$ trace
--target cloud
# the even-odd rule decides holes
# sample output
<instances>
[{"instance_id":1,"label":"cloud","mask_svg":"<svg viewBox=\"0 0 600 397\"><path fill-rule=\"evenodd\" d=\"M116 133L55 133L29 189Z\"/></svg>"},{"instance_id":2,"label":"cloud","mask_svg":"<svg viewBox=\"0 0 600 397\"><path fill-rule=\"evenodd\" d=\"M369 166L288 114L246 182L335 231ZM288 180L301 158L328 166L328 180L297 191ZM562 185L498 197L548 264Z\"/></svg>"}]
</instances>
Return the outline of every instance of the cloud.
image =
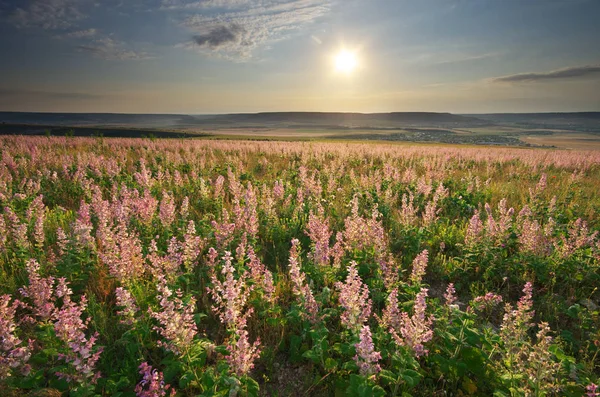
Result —
<instances>
[{"instance_id":1,"label":"cloud","mask_svg":"<svg viewBox=\"0 0 600 397\"><path fill-rule=\"evenodd\" d=\"M110 37L106 37L95 40L87 45L80 45L76 47L77 51L90 53L95 57L106 60L137 60L152 59L151 55L145 52L140 52L129 49L127 49L124 43L114 40Z\"/></svg>"},{"instance_id":2,"label":"cloud","mask_svg":"<svg viewBox=\"0 0 600 397\"><path fill-rule=\"evenodd\" d=\"M66 29L73 26L74 22L86 18L86 15L80 11L80 6L86 1L70 0L30 0L26 6L13 9L9 17L16 26L22 28L28 28L32 27L50 30Z\"/></svg>"},{"instance_id":3,"label":"cloud","mask_svg":"<svg viewBox=\"0 0 600 397\"><path fill-rule=\"evenodd\" d=\"M596 65L589 65L574 67L569 67L548 72L528 73L524 73L504 76L493 78L491 81L495 83L531 82L565 79L582 78L600 74L600 64Z\"/></svg>"},{"instance_id":4,"label":"cloud","mask_svg":"<svg viewBox=\"0 0 600 397\"><path fill-rule=\"evenodd\" d=\"M309 26L317 20L329 14L332 7L332 0L321 1L313 0L281 0L277 1L213 0L188 2L180 0L163 0L163 6L188 8L192 7L217 8L219 12L208 10L184 17L181 25L193 33L191 43L180 44L179 47L196 50L206 54L216 55L237 61L251 59L255 51L266 47L271 43L285 39L293 33Z\"/></svg>"},{"instance_id":5,"label":"cloud","mask_svg":"<svg viewBox=\"0 0 600 397\"><path fill-rule=\"evenodd\" d=\"M215 49L220 47L228 43L240 41L239 40L244 30L239 24L234 23L228 26L219 26L215 27L207 33L199 35L195 35L193 38L196 44L200 46L206 46Z\"/></svg>"},{"instance_id":6,"label":"cloud","mask_svg":"<svg viewBox=\"0 0 600 397\"><path fill-rule=\"evenodd\" d=\"M55 36L56 38L63 39L74 39L91 38L97 35L98 34L98 30L94 28L90 28L90 29L74 31L64 34Z\"/></svg>"}]
</instances>

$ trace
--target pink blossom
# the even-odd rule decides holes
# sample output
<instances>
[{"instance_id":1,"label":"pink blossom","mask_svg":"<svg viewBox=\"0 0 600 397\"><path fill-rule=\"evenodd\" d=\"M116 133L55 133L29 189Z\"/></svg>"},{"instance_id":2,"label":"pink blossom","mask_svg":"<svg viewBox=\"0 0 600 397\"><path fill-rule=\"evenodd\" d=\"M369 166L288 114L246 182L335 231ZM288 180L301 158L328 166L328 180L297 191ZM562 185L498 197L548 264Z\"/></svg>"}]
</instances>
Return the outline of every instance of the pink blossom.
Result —
<instances>
[{"instance_id":1,"label":"pink blossom","mask_svg":"<svg viewBox=\"0 0 600 397\"><path fill-rule=\"evenodd\" d=\"M137 306L134 298L129 291L122 287L117 287L115 291L116 299L116 304L122 308L121 310L117 311L117 314L123 318L119 321L124 324L131 325L136 321L136 314L138 310L139 310Z\"/></svg>"},{"instance_id":2,"label":"pink blossom","mask_svg":"<svg viewBox=\"0 0 600 397\"><path fill-rule=\"evenodd\" d=\"M313 246L312 258L317 265L326 265L329 261L329 240L332 234L329 228L328 219L324 217L322 213L316 215L311 212L309 216L306 233L311 239Z\"/></svg>"},{"instance_id":3,"label":"pink blossom","mask_svg":"<svg viewBox=\"0 0 600 397\"><path fill-rule=\"evenodd\" d=\"M169 395L174 396L176 391L169 385L164 383L164 378L163 373L158 371L146 362L144 362L139 367L140 371L139 372L143 377L141 381L135 386L135 392L137 397L166 397L169 389L171 390Z\"/></svg>"},{"instance_id":4,"label":"pink blossom","mask_svg":"<svg viewBox=\"0 0 600 397\"><path fill-rule=\"evenodd\" d=\"M254 362L260 355L260 339L258 339L251 345L248 339L248 333L244 328L237 331L237 340L231 339L230 340L227 346L229 353L226 357L231 370L234 373L239 377L246 375L254 366Z\"/></svg>"},{"instance_id":5,"label":"pink blossom","mask_svg":"<svg viewBox=\"0 0 600 397\"><path fill-rule=\"evenodd\" d=\"M374 345L372 340L371 331L368 325L364 325L360 332L360 343L355 344L356 352L354 359L359 367L360 374L364 376L369 376L380 371L381 367L377 363L381 358L380 352L375 351Z\"/></svg>"},{"instance_id":6,"label":"pink blossom","mask_svg":"<svg viewBox=\"0 0 600 397\"><path fill-rule=\"evenodd\" d=\"M363 283L358 273L356 262L353 261L348 268L348 273L345 283L337 282L336 286L340 292L339 301L344 310L341 316L341 321L344 326L357 333L368 319L370 317L372 308L372 302L369 296L369 290L366 284Z\"/></svg>"},{"instance_id":7,"label":"pink blossom","mask_svg":"<svg viewBox=\"0 0 600 397\"><path fill-rule=\"evenodd\" d=\"M160 311L149 310L150 315L161 324L152 328L159 332L164 339L158 342L164 349L172 352L178 355L183 355L190 347L197 332L197 328L194 318L194 313L196 302L195 298L191 297L186 305L182 300L183 294L181 290L177 290L174 295L169 288L165 279L160 276L157 287Z\"/></svg>"},{"instance_id":8,"label":"pink blossom","mask_svg":"<svg viewBox=\"0 0 600 397\"><path fill-rule=\"evenodd\" d=\"M453 283L449 283L447 287L446 291L444 295L446 305L449 306L453 305L456 301L457 300L456 295L456 291Z\"/></svg>"},{"instance_id":9,"label":"pink blossom","mask_svg":"<svg viewBox=\"0 0 600 397\"><path fill-rule=\"evenodd\" d=\"M412 266L412 270L411 274L410 279L413 284L420 284L425 273L428 262L428 250L423 250L413 261Z\"/></svg>"},{"instance_id":10,"label":"pink blossom","mask_svg":"<svg viewBox=\"0 0 600 397\"><path fill-rule=\"evenodd\" d=\"M11 299L10 295L2 295L0 298L0 380L8 378L11 374L12 370L20 367L24 368L31 355L31 346L24 346L22 340L16 336L18 321L16 318L16 310L21 304L17 299L11 303Z\"/></svg>"},{"instance_id":11,"label":"pink blossom","mask_svg":"<svg viewBox=\"0 0 600 397\"><path fill-rule=\"evenodd\" d=\"M389 322L392 324L397 324L399 328L390 327L389 330L394 340L400 346L406 346L414 351L416 357L427 355L428 351L423 344L429 341L433 338L433 331L431 327L433 320L432 316L426 317L426 299L428 290L423 287L416 297L413 316L411 317L405 312L400 313L400 317Z\"/></svg>"},{"instance_id":12,"label":"pink blossom","mask_svg":"<svg viewBox=\"0 0 600 397\"><path fill-rule=\"evenodd\" d=\"M174 222L175 218L176 211L174 199L171 193L163 191L162 199L160 203L159 212L159 217L163 227L167 228Z\"/></svg>"},{"instance_id":13,"label":"pink blossom","mask_svg":"<svg viewBox=\"0 0 600 397\"><path fill-rule=\"evenodd\" d=\"M32 301L34 313L44 321L49 320L54 313L55 309L53 293L54 283L54 277L50 276L44 278L40 276L40 264L34 259L30 259L26 266L29 280L29 285L23 287L19 290L22 296L29 298Z\"/></svg>"},{"instance_id":14,"label":"pink blossom","mask_svg":"<svg viewBox=\"0 0 600 397\"><path fill-rule=\"evenodd\" d=\"M305 282L305 274L301 271L300 258L300 243L298 239L293 239L290 251L289 264L289 272L292 285L292 290L297 299L304 310L300 314L314 323L318 321L318 315L319 307L309 286Z\"/></svg>"}]
</instances>

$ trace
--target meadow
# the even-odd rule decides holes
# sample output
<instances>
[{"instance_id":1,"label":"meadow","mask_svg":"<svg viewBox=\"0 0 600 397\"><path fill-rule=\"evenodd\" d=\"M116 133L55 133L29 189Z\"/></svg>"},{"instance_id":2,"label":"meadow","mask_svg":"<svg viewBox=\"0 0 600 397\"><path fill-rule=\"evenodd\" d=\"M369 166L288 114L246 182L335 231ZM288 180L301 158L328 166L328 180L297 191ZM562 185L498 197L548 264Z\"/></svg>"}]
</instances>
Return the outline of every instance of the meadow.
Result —
<instances>
[{"instance_id":1,"label":"meadow","mask_svg":"<svg viewBox=\"0 0 600 397\"><path fill-rule=\"evenodd\" d=\"M301 396L599 396L600 306L600 152L510 148L460 147L376 143L127 139L68 137L0 137L0 396Z\"/></svg>"}]
</instances>

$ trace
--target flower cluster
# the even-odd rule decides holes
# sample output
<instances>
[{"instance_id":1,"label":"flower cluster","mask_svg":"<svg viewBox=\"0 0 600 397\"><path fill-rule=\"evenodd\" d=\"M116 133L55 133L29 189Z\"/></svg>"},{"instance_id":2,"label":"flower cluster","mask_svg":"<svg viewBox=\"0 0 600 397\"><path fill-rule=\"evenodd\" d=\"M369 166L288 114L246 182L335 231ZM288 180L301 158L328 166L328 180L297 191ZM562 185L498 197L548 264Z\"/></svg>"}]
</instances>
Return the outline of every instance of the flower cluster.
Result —
<instances>
[{"instance_id":1,"label":"flower cluster","mask_svg":"<svg viewBox=\"0 0 600 397\"><path fill-rule=\"evenodd\" d=\"M134 298L129 291L122 287L117 287L115 291L116 299L116 304L122 308L121 310L117 311L117 313L121 318L121 323L128 325L132 325L136 320L136 314L138 310L139 310L137 306Z\"/></svg>"},{"instance_id":2,"label":"flower cluster","mask_svg":"<svg viewBox=\"0 0 600 397\"><path fill-rule=\"evenodd\" d=\"M429 256L428 250L423 250L413 261L412 266L412 270L410 278L411 282L416 285L420 284L424 275L425 275L426 269L428 262L428 254Z\"/></svg>"},{"instance_id":3,"label":"flower cluster","mask_svg":"<svg viewBox=\"0 0 600 397\"><path fill-rule=\"evenodd\" d=\"M211 277L212 288L207 288L215 303L212 308L226 327L230 335L227 345L229 353L226 357L232 372L239 376L246 374L252 369L254 360L260 355L260 340L258 339L251 345L248 339L247 319L253 312L253 308L246 309L247 302L253 287L247 283L248 275L245 271L236 279L234 274L235 270L232 263L233 259L230 252L226 251L223 258L224 263L221 270L224 279L220 280L214 270Z\"/></svg>"},{"instance_id":4,"label":"flower cluster","mask_svg":"<svg viewBox=\"0 0 600 397\"><path fill-rule=\"evenodd\" d=\"M72 367L72 371L65 373L61 372L57 373L58 376L65 379L69 382L73 382L81 384L90 383L95 383L100 376L100 373L95 371L95 366L104 348L101 347L94 350L94 345L98 337L97 333L92 336L88 339L85 335L89 318L85 321L81 318L87 306L87 298L83 294L78 305L70 299L72 292L65 280L61 278L56 289L56 294L58 298L62 298L63 303L61 308L56 313L56 320L54 324L54 330L57 337L68 346L69 350L68 354L61 354L60 357Z\"/></svg>"},{"instance_id":5,"label":"flower cluster","mask_svg":"<svg viewBox=\"0 0 600 397\"><path fill-rule=\"evenodd\" d=\"M298 300L304 311L302 311L302 315L313 323L317 321L318 315L319 307L308 284L305 283L305 274L301 271L299 254L300 248L300 243L298 239L293 239L290 251L289 264L289 272L292 285L292 291Z\"/></svg>"},{"instance_id":6,"label":"flower cluster","mask_svg":"<svg viewBox=\"0 0 600 397\"><path fill-rule=\"evenodd\" d=\"M16 336L17 322L15 318L17 308L22 304L18 301L11 302L11 297L8 295L2 295L0 298L0 380L10 377L12 369L21 368L23 372L28 372L29 368L26 364L31 355L31 346L24 346L23 341Z\"/></svg>"},{"instance_id":7,"label":"flower cluster","mask_svg":"<svg viewBox=\"0 0 600 397\"><path fill-rule=\"evenodd\" d=\"M197 328L194 318L194 313L196 301L194 297L190 298L187 304L182 301L183 295L182 290L177 290L174 295L167 285L167 281L161 277L158 282L157 289L159 293L158 297L161 310L156 312L149 308L149 312L161 325L153 327L166 340L158 342L164 349L179 355L183 355L190 347L197 332Z\"/></svg>"},{"instance_id":8,"label":"flower cluster","mask_svg":"<svg viewBox=\"0 0 600 397\"><path fill-rule=\"evenodd\" d=\"M360 332L360 343L355 344L356 352L354 359L358 366L362 376L369 376L378 372L382 369L378 363L381 358L380 352L375 351L374 345L372 339L371 331L368 325L364 325Z\"/></svg>"},{"instance_id":9,"label":"flower cluster","mask_svg":"<svg viewBox=\"0 0 600 397\"><path fill-rule=\"evenodd\" d=\"M495 307L503 301L501 296L491 292L489 292L484 295L475 297L471 303L471 307L477 311L484 312L489 312Z\"/></svg>"},{"instance_id":10,"label":"flower cluster","mask_svg":"<svg viewBox=\"0 0 600 397\"><path fill-rule=\"evenodd\" d=\"M422 288L416 297L414 307L414 312L413 316L409 316L406 312L399 313L399 311L393 307L386 308L387 312L391 318L386 322L389 327L389 331L396 343L400 346L405 346L413 350L416 358L427 354L428 350L424 348L423 344L431 340L433 336L433 331L431 328L433 321L433 316L426 317L426 298L428 293L428 289ZM388 305L392 305L397 304L397 299L388 299Z\"/></svg>"},{"instance_id":11,"label":"flower cluster","mask_svg":"<svg viewBox=\"0 0 600 397\"><path fill-rule=\"evenodd\" d=\"M155 369L145 361L139 367L139 372L143 377L141 381L135 386L135 392L137 397L163 397L167 396L167 392L170 390L170 395L175 397L175 390L171 388L171 386L165 383L163 373Z\"/></svg>"},{"instance_id":12,"label":"flower cluster","mask_svg":"<svg viewBox=\"0 0 600 397\"><path fill-rule=\"evenodd\" d=\"M337 282L336 285L339 291L339 301L344 310L341 316L341 321L344 326L357 334L371 315L372 306L372 302L369 296L369 290L367 285L363 283L358 273L356 262L352 262L348 269L348 273L345 282Z\"/></svg>"}]
</instances>

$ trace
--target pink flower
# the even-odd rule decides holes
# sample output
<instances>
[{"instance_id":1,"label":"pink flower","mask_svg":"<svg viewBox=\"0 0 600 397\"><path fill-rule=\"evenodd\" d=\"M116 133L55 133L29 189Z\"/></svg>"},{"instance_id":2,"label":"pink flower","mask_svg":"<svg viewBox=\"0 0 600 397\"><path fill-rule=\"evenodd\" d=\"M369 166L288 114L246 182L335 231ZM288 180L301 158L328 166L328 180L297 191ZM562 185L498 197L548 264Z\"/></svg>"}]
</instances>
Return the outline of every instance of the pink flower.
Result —
<instances>
[{"instance_id":1,"label":"pink flower","mask_svg":"<svg viewBox=\"0 0 600 397\"><path fill-rule=\"evenodd\" d=\"M222 323L227 326L228 330L236 330L245 326L247 317L253 312L252 308L245 310L247 301L253 288L245 282L248 276L245 271L236 279L234 275L235 271L232 262L233 258L230 252L226 251L223 258L224 262L221 272L224 277L223 282L218 278L216 272L212 274L211 279L212 287L207 288L215 303L212 308L215 313L219 315Z\"/></svg>"},{"instance_id":2,"label":"pink flower","mask_svg":"<svg viewBox=\"0 0 600 397\"><path fill-rule=\"evenodd\" d=\"M183 294L181 290L176 290L174 297L172 291L168 288L166 280L160 276L157 288L159 293L158 297L161 310L156 312L150 309L149 314L161 324L152 328L160 333L164 340L159 341L159 345L165 349L179 355L183 355L192 343L197 331L197 327L194 320L194 312L196 301L194 297L190 298L188 303L185 305L182 299Z\"/></svg>"},{"instance_id":3,"label":"pink flower","mask_svg":"<svg viewBox=\"0 0 600 397\"><path fill-rule=\"evenodd\" d=\"M456 291L452 282L448 286L444 295L446 305L449 306L453 305L456 301L457 300L456 295Z\"/></svg>"},{"instance_id":4,"label":"pink flower","mask_svg":"<svg viewBox=\"0 0 600 397\"><path fill-rule=\"evenodd\" d=\"M433 320L432 316L426 317L426 299L428 290L423 287L416 297L413 316L411 317L405 312L400 313L399 318L397 317L388 320L390 326L389 330L396 343L400 346L406 346L413 350L416 357L427 355L428 351L424 347L423 343L430 341L433 337L433 331L431 327ZM397 311L392 308L387 310L395 315ZM390 300L390 303L395 303Z\"/></svg>"},{"instance_id":5,"label":"pink flower","mask_svg":"<svg viewBox=\"0 0 600 397\"><path fill-rule=\"evenodd\" d=\"M364 325L360 332L360 343L355 344L356 352L354 359L359 367L360 374L364 376L369 376L380 371L381 367L377 363L381 358L380 352L375 351L370 329L368 325Z\"/></svg>"},{"instance_id":6,"label":"pink flower","mask_svg":"<svg viewBox=\"0 0 600 397\"><path fill-rule=\"evenodd\" d=\"M587 390L586 396L591 397L596 397L600 396L600 392L596 391L598 390L598 386L593 383L591 383L587 386L586 387L586 392Z\"/></svg>"},{"instance_id":7,"label":"pink flower","mask_svg":"<svg viewBox=\"0 0 600 397\"><path fill-rule=\"evenodd\" d=\"M135 300L129 291L121 287L117 287L115 291L116 299L116 304L122 308L121 310L117 311L117 314L123 318L119 321L124 324L131 325L136 321L136 314L139 309L136 304Z\"/></svg>"},{"instance_id":8,"label":"pink flower","mask_svg":"<svg viewBox=\"0 0 600 397\"><path fill-rule=\"evenodd\" d=\"M314 323L318 321L318 315L319 307L309 286L305 282L305 274L301 271L299 254L300 246L299 240L293 238L290 251L289 264L289 272L292 285L293 294L295 295L301 306L305 311L301 312L301 315Z\"/></svg>"},{"instance_id":9,"label":"pink flower","mask_svg":"<svg viewBox=\"0 0 600 397\"><path fill-rule=\"evenodd\" d=\"M169 384L165 385L163 373L153 368L146 361L139 366L139 373L143 375L143 379L135 386L135 392L137 397L163 397L167 396L167 391L171 389L170 395L175 396L175 391Z\"/></svg>"},{"instance_id":10,"label":"pink flower","mask_svg":"<svg viewBox=\"0 0 600 397\"><path fill-rule=\"evenodd\" d=\"M341 316L341 321L343 325L354 332L358 333L361 328L371 315L372 302L369 298L369 290L366 284L363 283L358 273L356 262L352 262L348 269L348 274L345 283L337 282L336 285L340 294L339 299L340 305L345 309Z\"/></svg>"},{"instance_id":11,"label":"pink flower","mask_svg":"<svg viewBox=\"0 0 600 397\"><path fill-rule=\"evenodd\" d=\"M226 357L231 370L234 373L239 377L246 375L254 366L254 362L260 355L260 339L258 339L251 345L248 339L248 333L244 328L237 331L237 341L231 338L227 346L229 353Z\"/></svg>"},{"instance_id":12,"label":"pink flower","mask_svg":"<svg viewBox=\"0 0 600 397\"><path fill-rule=\"evenodd\" d=\"M163 227L168 228L172 224L175 219L175 215L176 211L175 204L172 194L168 192L163 191L162 199L160 203L159 212L159 217Z\"/></svg>"},{"instance_id":13,"label":"pink flower","mask_svg":"<svg viewBox=\"0 0 600 397\"><path fill-rule=\"evenodd\" d=\"M420 284L423 276L424 276L428 262L428 250L423 250L414 260L412 264L412 270L411 274L410 279L413 284Z\"/></svg>"},{"instance_id":14,"label":"pink flower","mask_svg":"<svg viewBox=\"0 0 600 397\"><path fill-rule=\"evenodd\" d=\"M22 346L22 340L18 338L16 334L18 322L15 317L17 308L22 304L17 299L11 303L11 297L8 295L2 295L0 298L0 380L8 378L11 374L12 370L20 367L24 369L31 355L31 346Z\"/></svg>"},{"instance_id":15,"label":"pink flower","mask_svg":"<svg viewBox=\"0 0 600 397\"><path fill-rule=\"evenodd\" d=\"M54 283L54 277L50 276L45 278L40 276L40 264L34 259L30 259L26 266L29 280L29 285L23 287L19 290L22 295L30 299L33 303L33 307L34 313L44 321L49 320L54 313L55 309L53 293Z\"/></svg>"},{"instance_id":16,"label":"pink flower","mask_svg":"<svg viewBox=\"0 0 600 397\"><path fill-rule=\"evenodd\" d=\"M312 260L319 265L326 265L329 261L329 240L332 234L329 228L328 219L324 217L322 213L316 215L311 212L309 216L306 233L310 238L313 244Z\"/></svg>"}]
</instances>

